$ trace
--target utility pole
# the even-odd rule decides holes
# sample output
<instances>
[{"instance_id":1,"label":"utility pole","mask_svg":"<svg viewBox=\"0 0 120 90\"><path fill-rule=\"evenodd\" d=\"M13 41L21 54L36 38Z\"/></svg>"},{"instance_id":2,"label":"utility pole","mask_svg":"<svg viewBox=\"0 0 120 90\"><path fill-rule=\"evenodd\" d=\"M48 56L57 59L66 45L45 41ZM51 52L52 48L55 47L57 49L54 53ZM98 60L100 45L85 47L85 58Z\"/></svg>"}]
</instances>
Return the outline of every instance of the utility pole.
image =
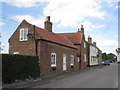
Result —
<instances>
[{"instance_id":1,"label":"utility pole","mask_svg":"<svg viewBox=\"0 0 120 90\"><path fill-rule=\"evenodd\" d=\"M116 49L117 57L117 61L120 62L120 48L118 48Z\"/></svg>"},{"instance_id":2,"label":"utility pole","mask_svg":"<svg viewBox=\"0 0 120 90\"><path fill-rule=\"evenodd\" d=\"M2 53L4 46L0 40L0 53ZM0 32L0 39L1 41L1 37L2 37Z\"/></svg>"}]
</instances>

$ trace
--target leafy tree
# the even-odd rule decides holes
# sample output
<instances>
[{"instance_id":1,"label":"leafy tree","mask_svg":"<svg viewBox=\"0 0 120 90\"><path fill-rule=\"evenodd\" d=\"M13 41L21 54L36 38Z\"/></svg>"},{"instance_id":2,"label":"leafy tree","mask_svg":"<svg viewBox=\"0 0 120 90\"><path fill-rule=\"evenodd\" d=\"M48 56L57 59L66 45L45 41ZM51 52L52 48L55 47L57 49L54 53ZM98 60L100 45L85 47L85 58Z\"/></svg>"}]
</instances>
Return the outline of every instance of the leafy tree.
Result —
<instances>
[{"instance_id":1,"label":"leafy tree","mask_svg":"<svg viewBox=\"0 0 120 90\"><path fill-rule=\"evenodd\" d=\"M117 59L115 54L111 53L108 54L104 53L102 55L103 62L104 61L108 60L112 62L112 61L116 61L116 59Z\"/></svg>"},{"instance_id":2,"label":"leafy tree","mask_svg":"<svg viewBox=\"0 0 120 90\"><path fill-rule=\"evenodd\" d=\"M102 56L103 61L105 61L107 58L107 54L105 53L103 53Z\"/></svg>"}]
</instances>

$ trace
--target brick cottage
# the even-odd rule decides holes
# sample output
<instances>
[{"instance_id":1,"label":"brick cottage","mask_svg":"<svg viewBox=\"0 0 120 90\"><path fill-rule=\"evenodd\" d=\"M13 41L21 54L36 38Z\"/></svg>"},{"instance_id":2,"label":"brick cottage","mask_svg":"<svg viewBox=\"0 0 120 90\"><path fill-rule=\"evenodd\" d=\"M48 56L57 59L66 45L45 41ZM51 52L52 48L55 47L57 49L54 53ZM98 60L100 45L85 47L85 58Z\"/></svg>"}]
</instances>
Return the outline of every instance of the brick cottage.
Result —
<instances>
[{"instance_id":1,"label":"brick cottage","mask_svg":"<svg viewBox=\"0 0 120 90\"><path fill-rule=\"evenodd\" d=\"M36 26L29 23L25 20L23 20L16 30L9 39L9 54L13 54L30 55L37 55L39 56L40 66L40 76L43 77L60 73L64 71L68 72L72 70L76 70L84 68L86 68L88 64L87 53L86 43L85 38L83 25L81 25L81 27L77 32L71 33L53 33L52 30L52 24L50 21L50 17L49 15L46 19L46 20L44 23L44 29L41 28Z\"/></svg>"}]
</instances>

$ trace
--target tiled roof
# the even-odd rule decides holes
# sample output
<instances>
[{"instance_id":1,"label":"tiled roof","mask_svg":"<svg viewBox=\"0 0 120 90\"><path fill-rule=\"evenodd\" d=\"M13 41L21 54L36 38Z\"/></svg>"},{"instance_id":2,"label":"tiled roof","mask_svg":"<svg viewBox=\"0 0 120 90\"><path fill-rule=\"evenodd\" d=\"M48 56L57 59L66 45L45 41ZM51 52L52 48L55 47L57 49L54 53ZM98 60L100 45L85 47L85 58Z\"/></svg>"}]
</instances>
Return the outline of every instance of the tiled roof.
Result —
<instances>
[{"instance_id":1,"label":"tiled roof","mask_svg":"<svg viewBox=\"0 0 120 90\"><path fill-rule=\"evenodd\" d=\"M77 47L73 45L73 44L70 40L65 37L61 35L56 34L51 32L49 32L41 28L37 27L35 27L36 32L40 34L42 37L42 39L56 43L66 46L74 48L78 48Z\"/></svg>"},{"instance_id":2,"label":"tiled roof","mask_svg":"<svg viewBox=\"0 0 120 90\"><path fill-rule=\"evenodd\" d=\"M72 43L77 44L81 44L82 39L81 41L83 35L79 32L75 32L77 33L57 33L57 35L61 35L67 37Z\"/></svg>"}]
</instances>

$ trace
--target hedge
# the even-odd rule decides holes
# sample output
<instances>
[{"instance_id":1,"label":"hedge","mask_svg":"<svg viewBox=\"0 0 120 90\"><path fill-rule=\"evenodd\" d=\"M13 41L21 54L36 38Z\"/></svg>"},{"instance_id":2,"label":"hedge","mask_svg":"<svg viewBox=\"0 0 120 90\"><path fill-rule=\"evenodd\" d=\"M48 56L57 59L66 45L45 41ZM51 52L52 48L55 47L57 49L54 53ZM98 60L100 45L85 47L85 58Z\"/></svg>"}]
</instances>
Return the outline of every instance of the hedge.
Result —
<instances>
[{"instance_id":1,"label":"hedge","mask_svg":"<svg viewBox=\"0 0 120 90\"><path fill-rule=\"evenodd\" d=\"M14 80L23 80L27 79L40 77L40 72L39 61L38 56L32 56L18 55L2 54L2 79L3 83L12 83L16 81Z\"/></svg>"}]
</instances>

